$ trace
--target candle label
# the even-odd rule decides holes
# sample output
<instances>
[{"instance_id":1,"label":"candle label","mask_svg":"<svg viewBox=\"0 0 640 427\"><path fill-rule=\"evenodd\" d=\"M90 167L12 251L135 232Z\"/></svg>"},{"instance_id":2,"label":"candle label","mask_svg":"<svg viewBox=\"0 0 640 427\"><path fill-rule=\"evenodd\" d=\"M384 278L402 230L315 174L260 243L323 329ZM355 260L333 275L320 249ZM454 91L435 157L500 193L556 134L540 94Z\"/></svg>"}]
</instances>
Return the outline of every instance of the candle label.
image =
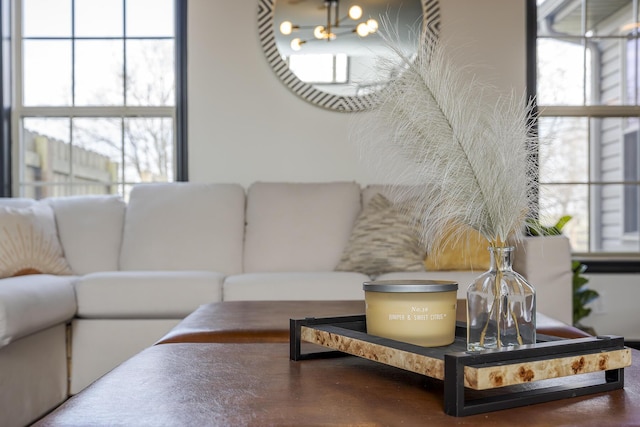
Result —
<instances>
[{"instance_id":1,"label":"candle label","mask_svg":"<svg viewBox=\"0 0 640 427\"><path fill-rule=\"evenodd\" d=\"M431 321L444 320L448 317L446 313L429 313L429 307L419 307L413 306L410 308L411 314L390 313L388 316L388 320L395 321L413 320L418 321Z\"/></svg>"}]
</instances>

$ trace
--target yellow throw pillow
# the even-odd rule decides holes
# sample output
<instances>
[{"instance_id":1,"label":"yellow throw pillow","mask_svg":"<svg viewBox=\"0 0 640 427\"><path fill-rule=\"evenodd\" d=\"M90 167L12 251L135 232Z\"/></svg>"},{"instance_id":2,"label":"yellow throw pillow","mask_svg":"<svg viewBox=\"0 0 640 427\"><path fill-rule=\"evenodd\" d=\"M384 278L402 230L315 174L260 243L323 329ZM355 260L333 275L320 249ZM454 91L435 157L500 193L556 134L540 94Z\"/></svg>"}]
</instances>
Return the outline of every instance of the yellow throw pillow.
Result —
<instances>
[{"instance_id":1,"label":"yellow throw pillow","mask_svg":"<svg viewBox=\"0 0 640 427\"><path fill-rule=\"evenodd\" d=\"M424 264L427 271L446 270L487 270L490 265L489 243L482 235L472 228L459 225L457 227L465 227L464 231L453 239L453 229L449 229L436 244L433 250L425 257Z\"/></svg>"},{"instance_id":2,"label":"yellow throw pillow","mask_svg":"<svg viewBox=\"0 0 640 427\"><path fill-rule=\"evenodd\" d=\"M42 202L26 208L0 207L0 278L10 277L31 274L47 274L68 275L72 274L70 267L63 255L63 251L58 238L54 214L50 206Z\"/></svg>"}]
</instances>

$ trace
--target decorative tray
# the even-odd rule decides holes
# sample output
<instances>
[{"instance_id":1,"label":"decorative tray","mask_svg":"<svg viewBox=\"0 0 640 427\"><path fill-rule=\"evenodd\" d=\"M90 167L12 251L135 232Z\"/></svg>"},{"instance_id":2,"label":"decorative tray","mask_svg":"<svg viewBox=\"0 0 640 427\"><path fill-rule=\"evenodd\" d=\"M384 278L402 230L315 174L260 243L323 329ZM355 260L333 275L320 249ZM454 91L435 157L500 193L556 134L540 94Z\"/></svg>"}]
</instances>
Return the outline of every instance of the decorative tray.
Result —
<instances>
[{"instance_id":1,"label":"decorative tray","mask_svg":"<svg viewBox=\"0 0 640 427\"><path fill-rule=\"evenodd\" d=\"M444 412L454 416L463 416L624 388L624 367L631 366L631 351L624 346L624 338L616 336L603 336L573 339L565 339L538 334L536 345L525 345L511 350L471 352L466 352L466 324L457 322L455 342L448 346L428 348L366 334L366 315L340 317L295 319L290 319L290 359L295 361L340 356L349 354L420 374L444 382ZM334 350L309 353L301 353L302 341L319 345Z\"/></svg>"}]
</instances>

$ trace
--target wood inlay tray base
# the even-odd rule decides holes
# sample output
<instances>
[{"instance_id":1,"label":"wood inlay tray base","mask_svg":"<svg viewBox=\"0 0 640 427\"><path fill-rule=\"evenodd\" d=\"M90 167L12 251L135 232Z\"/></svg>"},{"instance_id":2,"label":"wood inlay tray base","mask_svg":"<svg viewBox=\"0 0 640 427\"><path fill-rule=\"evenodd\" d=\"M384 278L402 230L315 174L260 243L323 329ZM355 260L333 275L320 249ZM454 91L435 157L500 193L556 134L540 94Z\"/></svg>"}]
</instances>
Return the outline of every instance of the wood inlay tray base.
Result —
<instances>
[{"instance_id":1,"label":"wood inlay tray base","mask_svg":"<svg viewBox=\"0 0 640 427\"><path fill-rule=\"evenodd\" d=\"M342 356L349 354L420 374L444 382L444 410L448 415L463 416L623 388L624 384L624 367L631 366L631 350L625 347L623 337L605 336L574 339L561 339L538 334L538 344L521 346L512 350L472 352L466 352L466 324L458 322L455 341L449 346L428 348L367 334L365 315L343 317L290 319L290 359L296 361L316 358ZM301 342L313 343L333 350L308 353L301 353Z\"/></svg>"}]
</instances>

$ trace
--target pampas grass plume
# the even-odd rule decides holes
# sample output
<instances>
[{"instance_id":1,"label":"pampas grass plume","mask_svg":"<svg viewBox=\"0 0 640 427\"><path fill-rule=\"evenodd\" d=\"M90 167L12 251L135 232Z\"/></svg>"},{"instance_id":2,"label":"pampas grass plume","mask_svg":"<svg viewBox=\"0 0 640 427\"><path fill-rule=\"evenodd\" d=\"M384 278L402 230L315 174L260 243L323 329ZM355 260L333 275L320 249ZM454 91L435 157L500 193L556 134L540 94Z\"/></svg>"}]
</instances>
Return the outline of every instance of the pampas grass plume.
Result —
<instances>
[{"instance_id":1,"label":"pampas grass plume","mask_svg":"<svg viewBox=\"0 0 640 427\"><path fill-rule=\"evenodd\" d=\"M381 177L395 189L394 200L411 198L423 219L421 226L422 236L428 251L454 225L453 240L463 233L463 228L455 225L467 225L476 230L494 246L504 245L507 239L520 237L526 217L532 212L532 174L536 139L531 130L532 105L513 93L499 98L494 105L487 105L485 93L489 89L452 64L444 45L436 39L427 36L421 37L416 55L409 55L393 45L392 37L384 36L402 65L402 73L377 94L377 107L357 119L355 136L362 155L374 169L382 173ZM388 24L383 30L391 35Z\"/></svg>"}]
</instances>

